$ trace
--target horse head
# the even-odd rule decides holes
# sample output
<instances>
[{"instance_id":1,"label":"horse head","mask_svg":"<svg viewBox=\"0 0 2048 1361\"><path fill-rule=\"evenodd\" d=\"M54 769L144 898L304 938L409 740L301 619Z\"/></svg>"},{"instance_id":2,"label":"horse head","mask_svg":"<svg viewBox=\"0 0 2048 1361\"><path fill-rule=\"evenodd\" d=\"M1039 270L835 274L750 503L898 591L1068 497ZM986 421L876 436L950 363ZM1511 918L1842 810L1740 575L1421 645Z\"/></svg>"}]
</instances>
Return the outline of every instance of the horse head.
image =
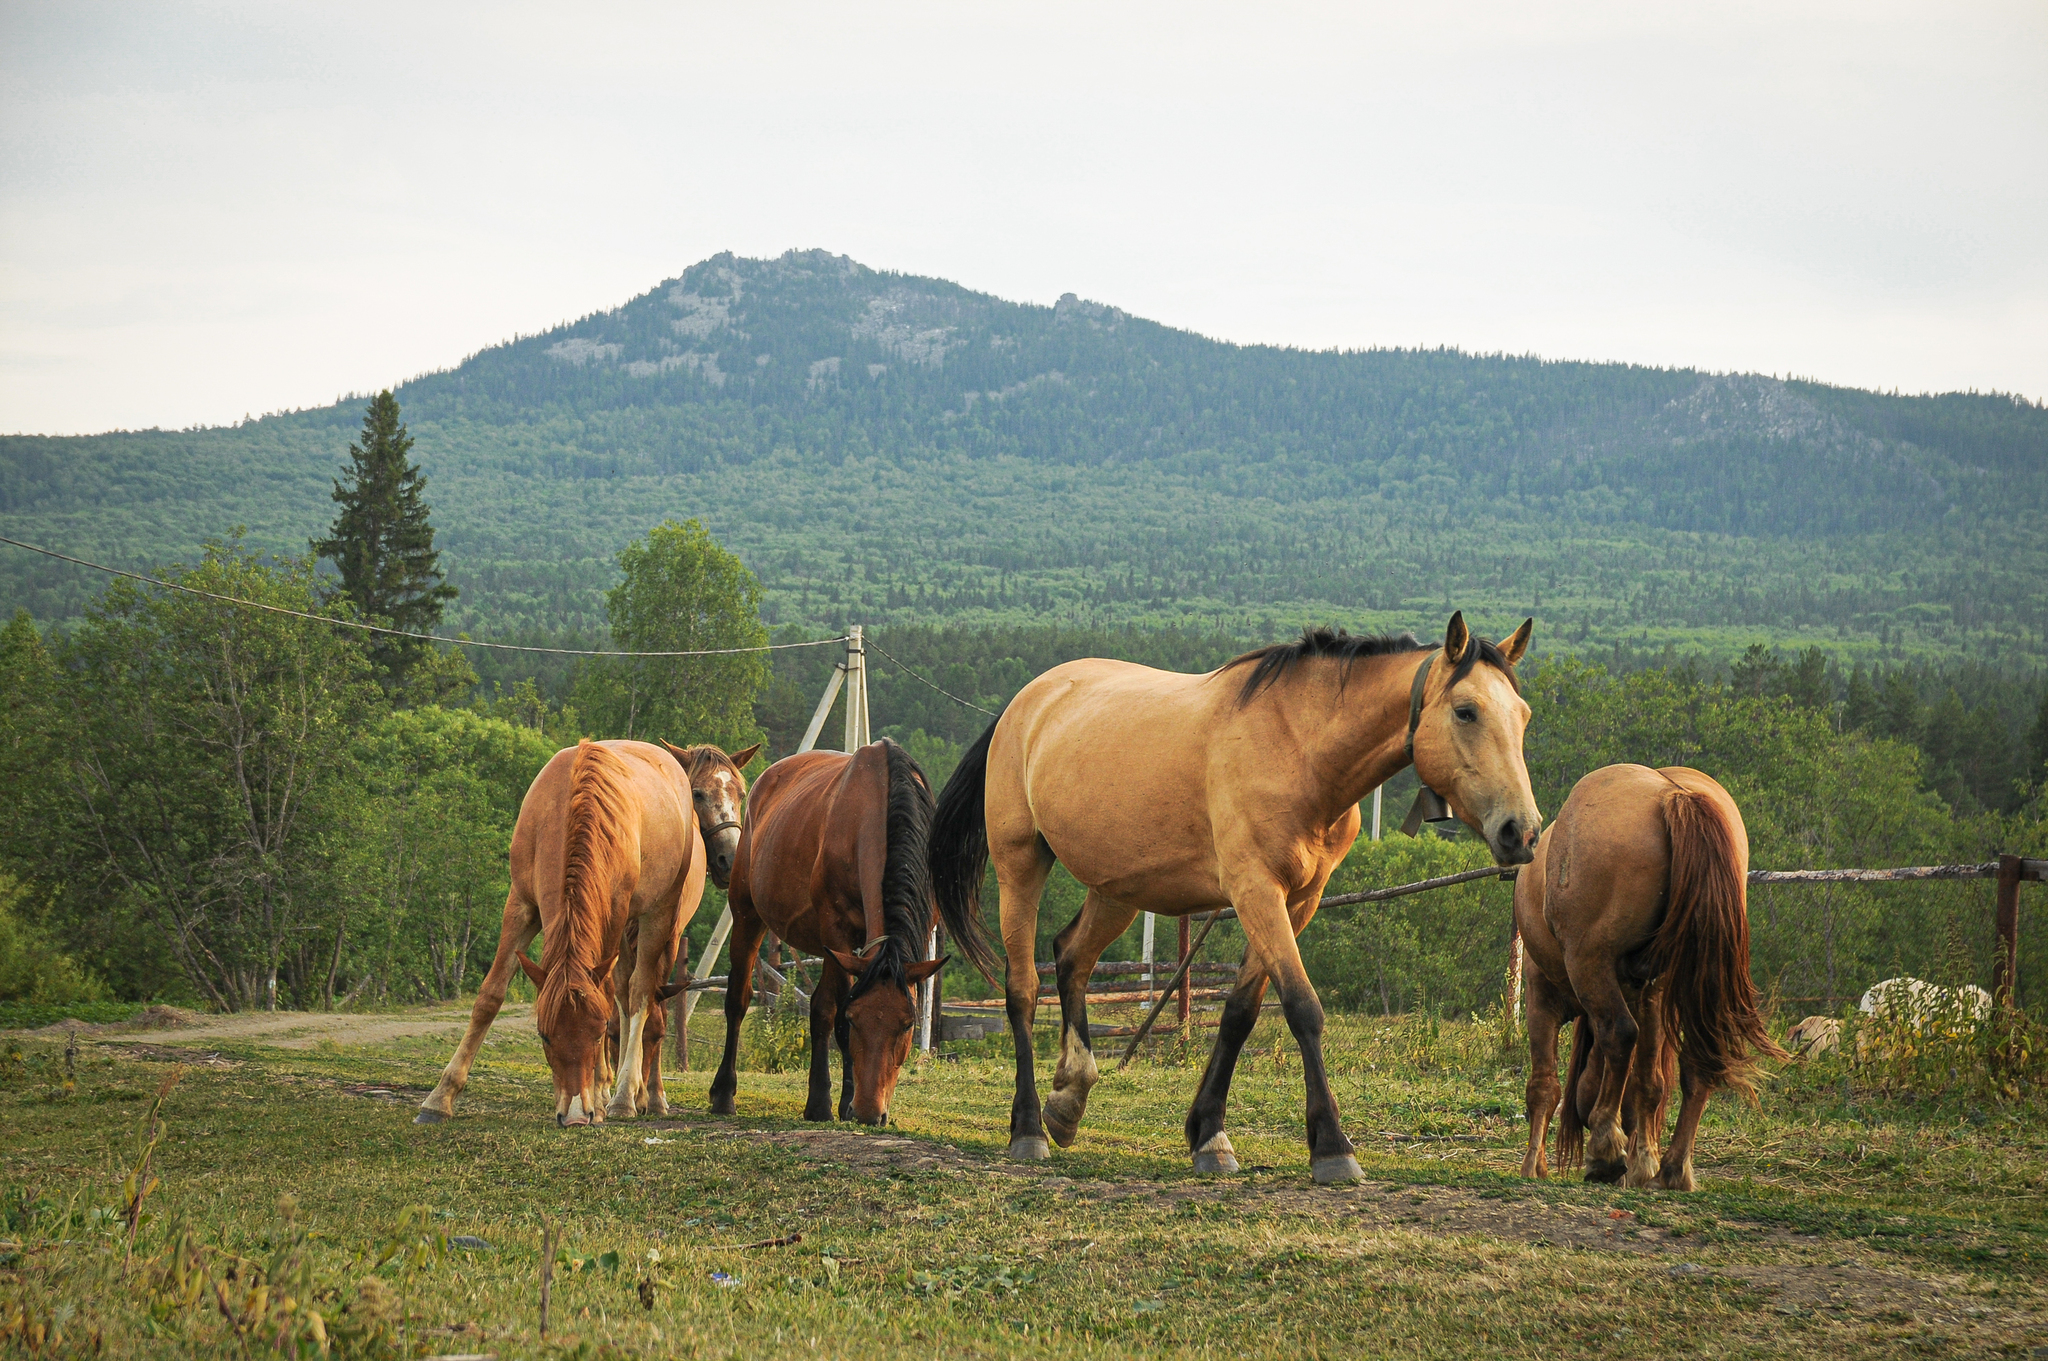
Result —
<instances>
[{"instance_id":1,"label":"horse head","mask_svg":"<svg viewBox=\"0 0 2048 1361\"><path fill-rule=\"evenodd\" d=\"M1521 696L1513 667L1526 653L1534 621L1526 621L1510 638L1496 645L1470 633L1459 612L1450 619L1441 652L1418 666L1412 689L1410 720L1411 754L1419 779L1447 802L1455 815L1483 836L1499 865L1526 864L1532 859L1541 823L1523 756L1523 739L1531 708Z\"/></svg>"},{"instance_id":2,"label":"horse head","mask_svg":"<svg viewBox=\"0 0 2048 1361\"><path fill-rule=\"evenodd\" d=\"M520 952L517 960L538 990L534 1017L556 1091L556 1115L558 1126L583 1126L602 1120L606 1030L614 1012L608 982L612 966L608 963L582 965L570 959L547 969Z\"/></svg>"},{"instance_id":3,"label":"horse head","mask_svg":"<svg viewBox=\"0 0 2048 1361\"><path fill-rule=\"evenodd\" d=\"M885 1124L900 1070L910 1053L916 1011L914 988L942 968L947 960L907 961L900 941L884 938L867 958L840 949L830 952L839 966L853 980L844 1013L849 1039L854 1090L852 1114L859 1122L876 1127Z\"/></svg>"},{"instance_id":4,"label":"horse head","mask_svg":"<svg viewBox=\"0 0 2048 1361\"><path fill-rule=\"evenodd\" d=\"M705 744L684 748L662 743L678 761L691 784L693 807L707 851L709 877L720 890L728 888L743 824L743 808L748 785L742 770L760 752L760 742L730 755L714 745Z\"/></svg>"}]
</instances>

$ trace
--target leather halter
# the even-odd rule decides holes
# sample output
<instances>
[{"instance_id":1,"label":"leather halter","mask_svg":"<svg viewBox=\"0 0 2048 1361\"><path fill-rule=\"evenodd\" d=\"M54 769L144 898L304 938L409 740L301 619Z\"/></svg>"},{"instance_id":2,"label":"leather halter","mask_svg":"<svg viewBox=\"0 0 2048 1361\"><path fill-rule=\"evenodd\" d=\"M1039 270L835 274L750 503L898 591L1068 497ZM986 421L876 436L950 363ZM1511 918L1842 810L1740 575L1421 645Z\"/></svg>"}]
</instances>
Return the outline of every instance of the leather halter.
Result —
<instances>
[{"instance_id":1,"label":"leather halter","mask_svg":"<svg viewBox=\"0 0 2048 1361\"><path fill-rule=\"evenodd\" d=\"M1406 738L1406 754L1408 762L1412 764L1414 757L1414 741L1422 712L1428 674L1434 661L1432 654L1440 648L1442 644L1432 644L1425 652L1424 660L1417 669L1413 678Z\"/></svg>"},{"instance_id":2,"label":"leather halter","mask_svg":"<svg viewBox=\"0 0 2048 1361\"><path fill-rule=\"evenodd\" d=\"M717 835L726 829L739 829L744 827L740 821L732 820L725 820L702 832L706 839Z\"/></svg>"}]
</instances>

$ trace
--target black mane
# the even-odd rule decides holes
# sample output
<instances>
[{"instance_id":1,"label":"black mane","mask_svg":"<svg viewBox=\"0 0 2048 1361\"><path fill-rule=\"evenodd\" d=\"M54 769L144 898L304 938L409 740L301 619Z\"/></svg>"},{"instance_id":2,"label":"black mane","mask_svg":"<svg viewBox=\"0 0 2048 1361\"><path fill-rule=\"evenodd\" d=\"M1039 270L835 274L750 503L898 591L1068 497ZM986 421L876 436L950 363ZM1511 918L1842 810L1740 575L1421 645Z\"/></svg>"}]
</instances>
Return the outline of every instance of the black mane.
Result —
<instances>
[{"instance_id":1,"label":"black mane","mask_svg":"<svg viewBox=\"0 0 2048 1361\"><path fill-rule=\"evenodd\" d=\"M849 992L849 1001L884 980L907 989L906 969L924 959L935 899L926 847L935 803L924 775L909 754L891 739L882 738L888 764L887 854L883 874L883 941Z\"/></svg>"},{"instance_id":2,"label":"black mane","mask_svg":"<svg viewBox=\"0 0 2048 1361\"><path fill-rule=\"evenodd\" d=\"M1341 628L1317 627L1305 628L1299 638L1290 642L1273 644L1239 656L1221 669L1225 671L1249 664L1253 667L1237 697L1240 708L1251 703L1261 692L1278 682L1295 663L1305 659L1328 658L1340 661L1340 687L1348 677L1350 665L1359 658L1419 652L1425 650L1412 633L1354 635ZM1485 646L1502 665L1506 665L1489 643ZM1468 650L1465 669L1478 650Z\"/></svg>"}]
</instances>

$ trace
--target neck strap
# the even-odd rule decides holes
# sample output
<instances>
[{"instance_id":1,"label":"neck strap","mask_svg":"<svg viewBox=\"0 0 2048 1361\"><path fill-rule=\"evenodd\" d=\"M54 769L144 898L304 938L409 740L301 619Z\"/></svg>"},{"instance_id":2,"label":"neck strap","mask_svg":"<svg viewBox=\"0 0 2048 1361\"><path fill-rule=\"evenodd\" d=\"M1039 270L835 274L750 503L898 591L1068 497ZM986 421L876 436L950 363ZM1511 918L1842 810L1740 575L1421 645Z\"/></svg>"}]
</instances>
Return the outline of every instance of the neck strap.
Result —
<instances>
[{"instance_id":1,"label":"neck strap","mask_svg":"<svg viewBox=\"0 0 2048 1361\"><path fill-rule=\"evenodd\" d=\"M1434 661L1434 655L1426 655L1414 674L1411 689L1411 696L1406 739L1406 755L1411 765L1414 758L1414 739L1418 728L1423 706L1427 677ZM1437 644L1425 649L1425 654L1434 654L1441 645Z\"/></svg>"}]
</instances>

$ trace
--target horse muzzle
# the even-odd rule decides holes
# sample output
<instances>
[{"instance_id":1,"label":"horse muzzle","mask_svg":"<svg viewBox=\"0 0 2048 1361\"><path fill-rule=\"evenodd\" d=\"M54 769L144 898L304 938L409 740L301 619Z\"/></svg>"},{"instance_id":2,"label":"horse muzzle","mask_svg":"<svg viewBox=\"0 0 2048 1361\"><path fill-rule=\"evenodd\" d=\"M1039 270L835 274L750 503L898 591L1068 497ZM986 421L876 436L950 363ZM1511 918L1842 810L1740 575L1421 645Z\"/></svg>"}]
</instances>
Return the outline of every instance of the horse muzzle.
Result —
<instances>
[{"instance_id":1,"label":"horse muzzle","mask_svg":"<svg viewBox=\"0 0 2048 1361\"><path fill-rule=\"evenodd\" d=\"M1503 819L1488 831L1487 839L1497 864L1504 866L1528 864L1532 861L1539 834L1539 825L1516 816L1510 816Z\"/></svg>"}]
</instances>

